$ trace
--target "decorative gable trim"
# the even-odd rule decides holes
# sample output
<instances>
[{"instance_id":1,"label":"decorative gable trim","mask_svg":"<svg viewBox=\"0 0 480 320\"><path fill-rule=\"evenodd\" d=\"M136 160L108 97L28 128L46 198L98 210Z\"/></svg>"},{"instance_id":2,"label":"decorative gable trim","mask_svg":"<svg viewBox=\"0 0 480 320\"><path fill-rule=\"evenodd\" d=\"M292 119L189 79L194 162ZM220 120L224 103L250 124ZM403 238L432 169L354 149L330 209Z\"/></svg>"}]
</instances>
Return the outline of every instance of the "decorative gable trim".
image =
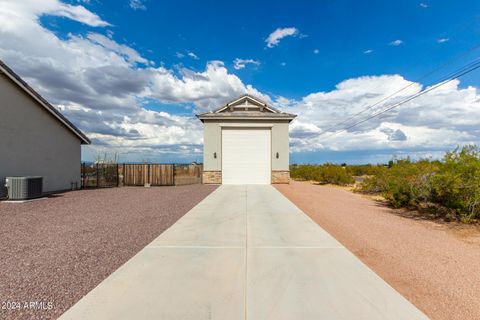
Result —
<instances>
[{"instance_id":1,"label":"decorative gable trim","mask_svg":"<svg viewBox=\"0 0 480 320\"><path fill-rule=\"evenodd\" d=\"M257 98L246 94L224 105L216 110L195 115L203 122L205 120L230 120L228 119L255 121L259 120L280 121L291 121L297 116L293 114L283 112L272 107L263 101Z\"/></svg>"},{"instance_id":2,"label":"decorative gable trim","mask_svg":"<svg viewBox=\"0 0 480 320\"><path fill-rule=\"evenodd\" d=\"M259 99L250 95L246 94L230 102L218 109L212 112L215 113L219 113L223 112L227 109L232 112L240 108L257 109L261 112L267 111L273 113L280 113L280 111L270 106L266 103ZM238 103L242 101L245 100L245 104L239 105Z\"/></svg>"}]
</instances>

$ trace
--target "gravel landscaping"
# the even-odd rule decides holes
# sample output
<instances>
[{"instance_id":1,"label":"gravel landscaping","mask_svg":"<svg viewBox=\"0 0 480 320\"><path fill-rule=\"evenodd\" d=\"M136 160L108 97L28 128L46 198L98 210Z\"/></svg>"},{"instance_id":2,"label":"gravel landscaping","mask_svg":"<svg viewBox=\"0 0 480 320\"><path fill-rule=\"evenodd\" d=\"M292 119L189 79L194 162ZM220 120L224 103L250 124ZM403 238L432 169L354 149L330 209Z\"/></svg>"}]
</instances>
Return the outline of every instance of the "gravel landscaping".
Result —
<instances>
[{"instance_id":1,"label":"gravel landscaping","mask_svg":"<svg viewBox=\"0 0 480 320\"><path fill-rule=\"evenodd\" d=\"M316 222L344 245L380 276L432 319L480 319L480 227L476 225L464 225L439 221L430 221L412 211L391 209L382 203L336 187L313 185L307 182L293 182L289 185L277 185L278 189Z\"/></svg>"},{"instance_id":2,"label":"gravel landscaping","mask_svg":"<svg viewBox=\"0 0 480 320\"><path fill-rule=\"evenodd\" d=\"M0 318L17 319L55 319L114 271L175 222L215 189L215 186L191 185L172 187L154 187L150 188L132 187L66 192L30 202L16 204L0 202L0 308Z\"/></svg>"}]
</instances>

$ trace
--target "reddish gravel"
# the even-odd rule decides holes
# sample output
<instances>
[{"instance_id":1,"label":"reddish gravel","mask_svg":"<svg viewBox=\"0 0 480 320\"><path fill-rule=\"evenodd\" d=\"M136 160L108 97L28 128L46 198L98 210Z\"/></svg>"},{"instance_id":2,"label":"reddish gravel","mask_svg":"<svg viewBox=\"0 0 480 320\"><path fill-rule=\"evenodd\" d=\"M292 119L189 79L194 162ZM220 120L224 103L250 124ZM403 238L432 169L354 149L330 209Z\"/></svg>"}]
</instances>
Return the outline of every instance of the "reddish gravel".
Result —
<instances>
[{"instance_id":1,"label":"reddish gravel","mask_svg":"<svg viewBox=\"0 0 480 320\"><path fill-rule=\"evenodd\" d=\"M480 319L480 227L428 221L411 214L407 217L405 211L391 209L378 202L339 188L314 185L307 183L293 182L289 185L278 185L277 188L316 222L331 234L378 274L432 319Z\"/></svg>"},{"instance_id":2,"label":"reddish gravel","mask_svg":"<svg viewBox=\"0 0 480 320\"><path fill-rule=\"evenodd\" d=\"M130 187L69 192L22 204L0 203L0 307L13 307L7 302L21 302L21 310L0 310L0 319L49 319L56 318L92 289L115 270L175 222L216 188L215 186L191 185L191 186L139 188ZM24 307L24 302L38 302L32 309ZM48 310L48 303L53 303L53 308ZM34 310L42 307L41 302L46 310Z\"/></svg>"}]
</instances>

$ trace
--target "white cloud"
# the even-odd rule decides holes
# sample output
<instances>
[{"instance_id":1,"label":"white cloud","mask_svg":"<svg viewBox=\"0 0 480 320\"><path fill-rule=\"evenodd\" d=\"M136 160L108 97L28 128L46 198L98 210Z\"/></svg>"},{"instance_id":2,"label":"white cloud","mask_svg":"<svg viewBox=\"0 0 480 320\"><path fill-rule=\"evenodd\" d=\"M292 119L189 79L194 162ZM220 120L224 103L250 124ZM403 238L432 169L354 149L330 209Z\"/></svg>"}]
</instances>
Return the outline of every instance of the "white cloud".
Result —
<instances>
[{"instance_id":1,"label":"white cloud","mask_svg":"<svg viewBox=\"0 0 480 320\"><path fill-rule=\"evenodd\" d=\"M321 51L318 49L314 49L313 52L315 54L317 54Z\"/></svg>"},{"instance_id":2,"label":"white cloud","mask_svg":"<svg viewBox=\"0 0 480 320\"><path fill-rule=\"evenodd\" d=\"M0 57L31 85L53 104L61 108L64 114L90 137L94 143L85 150L90 155L100 148L104 150L121 149L129 161L138 161L147 156L161 157L168 153L183 155L200 154L202 138L201 123L192 115L192 111L206 111L217 107L241 94L249 93L270 101L270 98L249 85L244 84L237 76L230 74L222 62L212 61L207 63L204 71L194 71L184 68L179 74L162 66L157 67L132 47L116 42L112 33L111 38L96 32L90 32L85 36L70 34L63 40L39 23L38 17L57 11L51 9L63 4L53 1L32 2L30 7L23 4L0 1ZM177 103L181 116L146 109L145 103L160 105L164 103ZM91 26L91 21L78 21Z\"/></svg>"},{"instance_id":3,"label":"white cloud","mask_svg":"<svg viewBox=\"0 0 480 320\"><path fill-rule=\"evenodd\" d=\"M188 50L187 55L193 59L198 60L199 60L199 57L194 53L190 51L189 52Z\"/></svg>"},{"instance_id":4,"label":"white cloud","mask_svg":"<svg viewBox=\"0 0 480 320\"><path fill-rule=\"evenodd\" d=\"M177 51L175 54L176 57L180 59L182 59L187 56L195 60L199 60L199 58L194 52L187 50L183 51L185 52L181 52Z\"/></svg>"},{"instance_id":5,"label":"white cloud","mask_svg":"<svg viewBox=\"0 0 480 320\"><path fill-rule=\"evenodd\" d=\"M441 38L437 39L437 42L440 43L444 43L449 41L451 39L447 38Z\"/></svg>"},{"instance_id":6,"label":"white cloud","mask_svg":"<svg viewBox=\"0 0 480 320\"><path fill-rule=\"evenodd\" d=\"M50 14L61 16L84 23L88 25L96 27L100 27L109 26L110 24L104 21L99 17L95 14L92 13L88 10L82 6L76 6L64 4Z\"/></svg>"},{"instance_id":7,"label":"white cloud","mask_svg":"<svg viewBox=\"0 0 480 320\"><path fill-rule=\"evenodd\" d=\"M100 34L96 33L88 33L87 38L93 42L102 46L108 50L110 50L126 58L127 61L132 63L135 62L146 64L153 64L153 62L149 61L141 56L137 51L128 46L119 44L110 38Z\"/></svg>"},{"instance_id":8,"label":"white cloud","mask_svg":"<svg viewBox=\"0 0 480 320\"><path fill-rule=\"evenodd\" d=\"M281 62L280 64L281 66L285 66L288 64L285 62Z\"/></svg>"},{"instance_id":9,"label":"white cloud","mask_svg":"<svg viewBox=\"0 0 480 320\"><path fill-rule=\"evenodd\" d=\"M205 71L201 72L195 72L189 69L183 69L181 78L176 77L171 70L163 68L152 69L151 79L150 96L164 102L178 102L182 103L189 102L194 102L199 110L205 111L210 110L219 106L230 99L242 94L247 93L260 97L267 101L271 101L269 97L256 90L252 86L246 85L234 74L229 74L222 61L212 61L207 64Z\"/></svg>"},{"instance_id":10,"label":"white cloud","mask_svg":"<svg viewBox=\"0 0 480 320\"><path fill-rule=\"evenodd\" d=\"M299 30L297 28L291 27L287 27L289 28L278 28L269 35L265 41L267 43L267 47L269 48L273 48L273 47L278 45L281 39L290 36L296 36L299 34Z\"/></svg>"},{"instance_id":11,"label":"white cloud","mask_svg":"<svg viewBox=\"0 0 480 320\"><path fill-rule=\"evenodd\" d=\"M57 1L10 2L0 0L0 57L52 103L58 107L95 142L85 150L87 154L93 154L98 150L121 150L121 161L139 161L149 157L157 161L169 154L187 158L193 154L201 158L202 144L202 126L192 113L211 110L244 93L256 95L285 111L299 114L291 126L292 151L359 150L389 150L400 153L410 150L422 154L433 154L438 150L442 151L459 144L480 142L480 93L476 87L461 88L458 81L454 81L383 115L340 134L329 136L343 128L332 128L327 134L319 135L325 130L402 87L412 84L408 91L389 101L390 104L422 89L422 84L410 82L399 75L368 76L342 81L332 90L312 93L296 100L280 97L272 99L229 72L221 60L207 62L204 69L196 71L187 68L173 70L161 65L156 67L138 51L98 32L91 31L85 35L71 34L61 39L39 23L39 16L51 14L64 4ZM151 105L165 103L178 105L181 115L151 110L146 107L147 103ZM76 21L93 27L97 23L76 17ZM382 110L388 104L382 104L366 113Z\"/></svg>"},{"instance_id":12,"label":"white cloud","mask_svg":"<svg viewBox=\"0 0 480 320\"><path fill-rule=\"evenodd\" d=\"M236 58L234 61L234 69L239 70L245 68L247 64L250 64L258 66L261 63L257 60L251 59L244 59Z\"/></svg>"},{"instance_id":13,"label":"white cloud","mask_svg":"<svg viewBox=\"0 0 480 320\"><path fill-rule=\"evenodd\" d=\"M386 113L380 117L374 118L345 132L338 133L344 128L409 96L423 89L421 84L411 82L398 75L386 75L350 79L339 83L333 91L314 93L306 96L300 101L288 101L276 99L276 106L298 115L291 128L291 139L292 149L296 151L331 150L344 151L361 150L444 150L467 143L478 143L480 139L480 92L475 87L459 88L459 81L453 81L418 98ZM412 85L396 97L373 108L358 117L332 128L333 125L345 120L385 97L408 85Z\"/></svg>"},{"instance_id":14,"label":"white cloud","mask_svg":"<svg viewBox=\"0 0 480 320\"><path fill-rule=\"evenodd\" d=\"M368 49L363 52L364 54L368 54L373 53L374 50L370 49Z\"/></svg>"},{"instance_id":15,"label":"white cloud","mask_svg":"<svg viewBox=\"0 0 480 320\"><path fill-rule=\"evenodd\" d=\"M403 42L403 41L398 39L396 40L395 40L389 43L389 45L394 46L398 46L404 43Z\"/></svg>"},{"instance_id":16,"label":"white cloud","mask_svg":"<svg viewBox=\"0 0 480 320\"><path fill-rule=\"evenodd\" d=\"M147 9L145 5L143 0L130 0L129 3L130 8L132 8L134 10L145 10Z\"/></svg>"},{"instance_id":17,"label":"white cloud","mask_svg":"<svg viewBox=\"0 0 480 320\"><path fill-rule=\"evenodd\" d=\"M420 5L419 3L420 7L424 8L428 8L428 5L424 3L420 3Z\"/></svg>"},{"instance_id":18,"label":"white cloud","mask_svg":"<svg viewBox=\"0 0 480 320\"><path fill-rule=\"evenodd\" d=\"M93 27L102 27L109 26L109 23L103 20L97 15L88 10L84 7L80 5L77 6L63 3L57 0L44 0L40 1L32 0L16 1L0 0L0 13L4 19L12 20L10 21L3 21L3 25L11 27L15 25L17 19L38 19L39 16L44 15L53 15L68 18Z\"/></svg>"}]
</instances>

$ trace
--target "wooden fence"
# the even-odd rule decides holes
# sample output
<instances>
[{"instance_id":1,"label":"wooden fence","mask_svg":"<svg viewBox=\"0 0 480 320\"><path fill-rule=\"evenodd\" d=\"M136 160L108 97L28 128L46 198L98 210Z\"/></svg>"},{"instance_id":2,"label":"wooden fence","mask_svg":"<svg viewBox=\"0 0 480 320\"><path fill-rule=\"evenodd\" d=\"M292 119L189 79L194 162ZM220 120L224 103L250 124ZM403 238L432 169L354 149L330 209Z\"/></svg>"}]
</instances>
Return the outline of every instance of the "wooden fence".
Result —
<instances>
[{"instance_id":1,"label":"wooden fence","mask_svg":"<svg viewBox=\"0 0 480 320\"><path fill-rule=\"evenodd\" d=\"M154 186L162 186L175 185L175 179L174 175L175 169L175 165L171 164L123 164L123 185L130 186L143 186L147 185Z\"/></svg>"},{"instance_id":2,"label":"wooden fence","mask_svg":"<svg viewBox=\"0 0 480 320\"><path fill-rule=\"evenodd\" d=\"M193 164L188 164L186 165L175 165L175 185L201 184L202 182L203 165Z\"/></svg>"},{"instance_id":3,"label":"wooden fence","mask_svg":"<svg viewBox=\"0 0 480 320\"><path fill-rule=\"evenodd\" d=\"M194 163L190 164L90 164L82 163L81 167L82 183L82 188L89 188L129 186L168 186L179 185L198 184L202 183L203 165Z\"/></svg>"}]
</instances>

